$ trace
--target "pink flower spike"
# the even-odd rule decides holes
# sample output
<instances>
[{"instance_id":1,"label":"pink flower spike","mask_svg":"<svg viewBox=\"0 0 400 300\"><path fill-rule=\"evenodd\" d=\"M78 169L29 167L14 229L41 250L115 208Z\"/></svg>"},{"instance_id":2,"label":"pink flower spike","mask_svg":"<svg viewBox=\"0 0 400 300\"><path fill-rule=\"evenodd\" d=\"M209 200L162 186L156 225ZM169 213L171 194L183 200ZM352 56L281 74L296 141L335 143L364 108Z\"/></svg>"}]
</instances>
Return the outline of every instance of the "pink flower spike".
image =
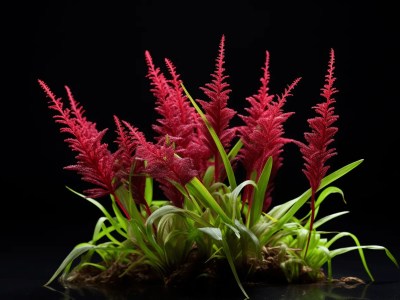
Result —
<instances>
[{"instance_id":1,"label":"pink flower spike","mask_svg":"<svg viewBox=\"0 0 400 300\"><path fill-rule=\"evenodd\" d=\"M231 119L236 115L236 111L227 106L231 90L226 80L228 76L224 74L225 68L224 69L225 36L223 35L220 42L219 49L219 54L216 60L215 71L211 76L213 79L203 87L200 88L209 99L208 101L197 99L198 103L202 106L207 119L215 131L225 150L229 149L231 142L235 137L237 129L234 127L229 127ZM202 123L201 128L202 134L201 138L214 157L214 161L213 163L215 168L214 177L214 182L219 182L224 180L223 165L218 149L214 141L205 124Z\"/></svg>"},{"instance_id":2,"label":"pink flower spike","mask_svg":"<svg viewBox=\"0 0 400 300\"><path fill-rule=\"evenodd\" d=\"M322 180L325 176L330 166L325 164L328 159L337 154L335 148L329 148L330 144L335 140L333 138L339 128L333 126L339 116L334 114L334 106L335 100L332 96L338 91L333 85L336 79L334 76L334 52L331 48L330 55L330 59L327 74L325 77L325 82L320 95L326 100L318 104L313 107L318 116L308 120L311 131L304 134L307 144L296 141L294 142L299 146L305 162L303 172L309 181L311 189L311 210L310 231L307 243L305 254L307 254L314 222L315 212L315 196Z\"/></svg>"},{"instance_id":3,"label":"pink flower spike","mask_svg":"<svg viewBox=\"0 0 400 300\"><path fill-rule=\"evenodd\" d=\"M115 170L116 154L111 153L108 149L108 145L101 142L107 130L97 131L95 123L88 121L84 115L84 110L74 98L69 88L65 86L67 92L70 108L63 108L63 103L61 98L57 98L44 81L38 80L39 84L49 98L49 108L57 112L53 117L57 123L61 124L60 132L66 133L70 136L64 140L72 150L78 153L75 158L78 163L64 167L64 169L74 171L81 175L82 180L97 186L84 191L87 197L99 198L110 194L114 196L118 204L128 219L130 219L129 214L116 196L115 193L117 187L114 179L116 175Z\"/></svg>"},{"instance_id":4,"label":"pink flower spike","mask_svg":"<svg viewBox=\"0 0 400 300\"><path fill-rule=\"evenodd\" d=\"M209 156L209 152L206 146L202 142L200 138L200 118L186 96L181 85L181 80L176 68L170 59L165 58L165 63L168 70L169 79L155 66L148 50L145 54L148 67L148 72L147 77L151 80L152 92L156 99L156 104L155 111L160 115L156 122L152 127L156 133L155 140L161 145L165 144L167 137L169 142L173 143L177 154L181 157L191 159L196 169L201 172L206 169Z\"/></svg>"},{"instance_id":5,"label":"pink flower spike","mask_svg":"<svg viewBox=\"0 0 400 300\"><path fill-rule=\"evenodd\" d=\"M269 66L270 58L269 52L267 50L263 72L263 77L260 79L261 85L256 94L245 99L251 104L246 110L248 115L238 115L246 123L239 128L240 137L243 143L243 146L238 154L238 158L242 163L246 172L246 178L250 179L255 172L257 180L260 175L263 168L269 157L273 157L273 163L270 180L268 184L267 193L263 207L264 212L268 209L271 204L271 193L273 189L275 176L282 165L283 159L281 155L284 145L292 141L284 137L284 124L290 116L294 114L293 112L284 112L283 107L292 91L302 78L297 78L285 89L282 95L278 96L270 94L268 85L270 78ZM250 207L252 201L253 187L249 185L245 187L244 191L243 202L248 202Z\"/></svg>"}]
</instances>

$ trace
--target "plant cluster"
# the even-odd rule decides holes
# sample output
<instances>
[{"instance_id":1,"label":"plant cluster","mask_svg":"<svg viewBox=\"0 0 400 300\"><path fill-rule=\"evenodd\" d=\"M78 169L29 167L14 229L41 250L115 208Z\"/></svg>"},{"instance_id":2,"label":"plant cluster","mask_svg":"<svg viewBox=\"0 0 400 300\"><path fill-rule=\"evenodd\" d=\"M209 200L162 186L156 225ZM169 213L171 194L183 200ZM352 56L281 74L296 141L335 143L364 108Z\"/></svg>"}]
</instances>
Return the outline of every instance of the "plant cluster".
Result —
<instances>
[{"instance_id":1,"label":"plant cluster","mask_svg":"<svg viewBox=\"0 0 400 300\"><path fill-rule=\"evenodd\" d=\"M329 232L320 230L323 224L349 212L342 211L316 219L321 204L332 194L344 195L343 190L331 184L359 165L363 159L352 162L329 174L327 161L338 153L332 146L337 129L335 123L338 118L334 110L335 99L334 50L330 50L330 57L321 94L321 102L313 106L315 117L308 119L309 131L304 134L304 142L285 137L284 124L294 112L285 112L284 105L301 78L297 78L285 88L281 94L271 94L269 89L270 75L270 55L267 50L259 89L256 94L247 98L247 106L241 115L227 105L231 90L225 70L225 36L221 37L214 72L209 83L200 88L205 99L193 99L185 88L175 66L170 59L165 59L166 74L156 67L149 51L145 52L151 91L155 98L155 109L159 116L154 125L154 141L150 140L133 124L114 115L116 151L111 151L109 145L102 140L108 129L98 130L95 123L86 118L84 110L66 85L69 106L55 95L44 81L38 80L49 100L49 107L54 113L53 117L60 126L60 131L68 136L65 141L76 154L76 163L64 168L76 172L93 187L81 192L70 190L98 207L102 213L96 224L90 241L76 245L47 283L48 285L61 275L64 281L73 281L86 271L92 278L107 278L111 281L128 278L133 281L147 271L166 284L174 284L187 277L213 276L204 266L227 265L243 294L248 297L243 283L254 280L264 281L273 280L275 276L286 282L314 282L332 278L332 261L334 257L357 249L366 272L372 281L373 277L366 262L363 249L384 250L389 259L397 266L397 261L385 246L362 245L354 234L347 232ZM288 142L297 145L304 160L303 172L309 182L309 187L299 197L274 205L273 196L277 174L283 164L283 150ZM334 249L335 241L349 236L355 245ZM154 199L154 187L159 188L166 199ZM106 196L111 198L111 205L108 210L100 201ZM234 115L243 120L241 125L231 126ZM240 166L246 178L239 183L237 173ZM299 215L301 207L307 207L306 215ZM274 276L266 276L267 271L275 271ZM327 277L322 269L327 266Z\"/></svg>"}]
</instances>

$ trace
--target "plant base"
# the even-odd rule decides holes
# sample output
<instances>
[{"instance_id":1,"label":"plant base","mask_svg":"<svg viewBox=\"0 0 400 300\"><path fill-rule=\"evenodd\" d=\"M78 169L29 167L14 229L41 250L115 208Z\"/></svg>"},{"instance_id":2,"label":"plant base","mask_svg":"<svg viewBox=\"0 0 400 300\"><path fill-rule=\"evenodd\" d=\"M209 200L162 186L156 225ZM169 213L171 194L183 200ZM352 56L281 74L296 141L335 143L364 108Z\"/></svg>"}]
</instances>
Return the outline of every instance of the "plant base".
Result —
<instances>
[{"instance_id":1,"label":"plant base","mask_svg":"<svg viewBox=\"0 0 400 300\"><path fill-rule=\"evenodd\" d=\"M236 284L230 268L225 260L215 259L206 262L197 255L197 251L192 251L185 263L179 266L167 276L161 277L151 268L146 265L137 266L131 269L126 265L116 262L103 271L90 265L74 270L66 276L60 278L61 283L65 288L85 290L86 289L98 291L109 296L112 294L141 295L149 292L163 294L167 291L179 289L180 293L198 291L206 292L215 289L230 289ZM320 283L339 284L351 286L365 283L357 277L346 277L328 281L322 269L315 277L315 270L310 277L312 270L306 267L301 267L298 279L294 282L288 282L279 264L278 257L278 250L274 248L269 249L265 248L263 252L263 259L256 262L248 262L252 269L251 275L247 275L249 268L243 268L246 272L239 270L239 274L245 287L261 286L271 284L309 284ZM132 257L133 262L136 257Z\"/></svg>"}]
</instances>

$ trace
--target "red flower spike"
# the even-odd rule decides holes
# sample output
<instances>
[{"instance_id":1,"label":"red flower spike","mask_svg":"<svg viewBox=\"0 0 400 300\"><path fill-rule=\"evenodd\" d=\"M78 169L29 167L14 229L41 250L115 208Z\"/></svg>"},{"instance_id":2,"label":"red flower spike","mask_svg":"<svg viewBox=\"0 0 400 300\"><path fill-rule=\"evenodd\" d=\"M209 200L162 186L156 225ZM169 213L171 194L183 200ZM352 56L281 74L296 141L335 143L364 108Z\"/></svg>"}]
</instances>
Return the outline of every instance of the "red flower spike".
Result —
<instances>
[{"instance_id":1,"label":"red flower spike","mask_svg":"<svg viewBox=\"0 0 400 300\"><path fill-rule=\"evenodd\" d=\"M117 128L116 132L118 136L115 142L119 145L117 150L118 158L116 162L117 176L124 183L131 186L132 197L138 205L144 205L149 216L151 213L150 207L144 197L146 178L142 173L144 169L144 161L136 159L135 154L138 146L144 139L144 135L135 127L134 127L124 120L122 124L118 117L114 116L114 120ZM123 125L127 126L128 132L126 130Z\"/></svg>"},{"instance_id":2,"label":"red flower spike","mask_svg":"<svg viewBox=\"0 0 400 300\"><path fill-rule=\"evenodd\" d=\"M153 129L159 136L154 137L159 144L165 144L167 135L170 142L174 143L176 153L181 157L190 158L198 171L202 171L206 169L209 156L209 151L199 138L199 132L200 120L198 115L184 94L180 79L175 67L169 59L164 59L169 72L171 79L167 80L165 76L160 71L160 69L155 67L151 58L150 53L146 51L146 59L148 67L148 72L147 76L151 81L153 95L156 97L156 105L155 110L161 117L157 119L157 124L153 124Z\"/></svg>"},{"instance_id":3,"label":"red flower spike","mask_svg":"<svg viewBox=\"0 0 400 300\"><path fill-rule=\"evenodd\" d=\"M150 92L152 92L155 97L157 102L156 103L157 105L161 105L165 102L168 97L169 93L169 89L166 78L165 77L161 72L159 68L156 68L154 64L151 56L149 51L145 51L145 57L146 63L148 67L148 74L145 76L150 79L150 83L152 87L151 89L150 87Z\"/></svg>"},{"instance_id":4,"label":"red flower spike","mask_svg":"<svg viewBox=\"0 0 400 300\"><path fill-rule=\"evenodd\" d=\"M125 129L122 125L118 117L114 115L113 117L117 129L115 131L117 134L117 138L115 142L118 146L118 159L116 162L116 168L120 174L121 179L127 180L131 171L131 167L134 161L134 155L137 145L137 141L131 138L127 133Z\"/></svg>"},{"instance_id":5,"label":"red flower spike","mask_svg":"<svg viewBox=\"0 0 400 300\"><path fill-rule=\"evenodd\" d=\"M307 120L312 131L304 134L305 138L308 143L307 145L297 141L295 142L299 147L305 161L303 172L309 181L311 189L311 211L310 230L305 253L306 256L308 249L315 216L315 196L322 180L325 176L330 166L325 165L328 159L337 154L335 148L327 148L334 140L333 138L339 128L332 126L338 118L334 113L334 107L335 99L331 96L338 91L333 86L336 79L334 76L334 52L331 48L330 55L330 59L327 74L325 77L325 82L320 95L326 100L318 104L313 107L315 111L319 116Z\"/></svg>"},{"instance_id":6,"label":"red flower spike","mask_svg":"<svg viewBox=\"0 0 400 300\"><path fill-rule=\"evenodd\" d=\"M282 165L283 158L281 156L282 151L285 144L293 140L284 138L283 124L294 112L283 113L283 106L286 102L287 97L291 96L291 92L301 79L299 78L295 79L285 90L283 94L274 101L274 95L270 95L268 86L270 77L269 68L269 53L267 50L263 76L260 80L261 84L257 94L246 99L249 103L251 107L246 108L248 115L239 115L246 124L239 128L240 135L243 142L243 146L238 155L247 173L247 178L251 178L251 173L256 172L256 181L270 155L273 159L273 165L263 208L264 211L268 209L271 203L271 194L273 187L273 181L277 172ZM246 186L244 192L243 201L251 203L253 188L252 186Z\"/></svg>"},{"instance_id":7,"label":"red flower spike","mask_svg":"<svg viewBox=\"0 0 400 300\"><path fill-rule=\"evenodd\" d=\"M244 109L248 112L248 116L240 115L246 125L242 130L242 135L244 136L248 133L252 131L251 128L256 126L257 121L261 116L266 109L269 103L273 100L274 96L269 94L269 88L270 74L269 70L270 56L268 51L266 51L266 58L264 67L261 69L264 71L262 79L260 78L261 85L256 95L248 97L246 100L250 103L250 107Z\"/></svg>"},{"instance_id":8,"label":"red flower spike","mask_svg":"<svg viewBox=\"0 0 400 300\"><path fill-rule=\"evenodd\" d=\"M183 207L183 196L170 182L176 182L183 186L184 186L193 178L199 174L194 168L191 159L187 158L180 158L175 155L175 150L171 144L161 145L147 142L141 144L137 149L136 153L137 157L146 161L145 173L152 177L161 184L161 188L170 201L177 207Z\"/></svg>"},{"instance_id":9,"label":"red flower spike","mask_svg":"<svg viewBox=\"0 0 400 300\"><path fill-rule=\"evenodd\" d=\"M230 88L228 90L229 84L225 82L228 76L224 75L224 48L225 38L223 34L219 47L219 54L216 60L215 72L211 75L213 79L211 82L200 88L211 101L209 102L200 99L196 99L202 107L207 118L217 135L225 149L228 149L236 133L236 128L229 128L229 124L231 120L235 115L236 111L226 106L229 99ZM221 158L217 147L205 124L202 124L201 129L203 134L202 139L203 142L213 154L214 158L215 174L215 182L221 181L223 180L221 172L223 171Z\"/></svg>"},{"instance_id":10,"label":"red flower spike","mask_svg":"<svg viewBox=\"0 0 400 300\"><path fill-rule=\"evenodd\" d=\"M259 147L264 147L262 157L256 163L255 169L257 170L257 174L260 174L268 158L271 156L273 161L271 172L266 195L263 207L263 211L267 211L272 203L272 197L271 195L275 186L275 179L279 170L283 164L283 158L281 155L285 144L292 142L292 139L284 138L284 132L283 125L290 116L294 114L294 112L283 113L283 107L287 98L292 95L291 92L301 79L297 77L285 90L282 95L278 96L276 102L271 102L270 107L266 112L269 116L265 118L261 116L259 123L262 129L263 135L259 137L255 137L255 141L261 142ZM261 137L261 141L257 139ZM261 132L257 130L256 132Z\"/></svg>"},{"instance_id":11,"label":"red flower spike","mask_svg":"<svg viewBox=\"0 0 400 300\"><path fill-rule=\"evenodd\" d=\"M87 120L84 116L84 110L74 98L69 88L65 85L71 109L63 108L63 103L61 98L57 98L44 81L38 80L41 87L50 99L49 104L49 108L57 112L53 117L57 123L61 124L60 132L67 133L72 136L64 140L74 152L79 152L76 156L77 164L67 166L63 169L75 171L82 176L82 180L97 186L96 188L87 189L83 192L89 197L98 198L111 194L115 196L116 187L113 181L116 175L114 167L115 167L116 156L108 150L108 145L101 142L107 130L107 128L99 132L96 128L96 124ZM118 204L129 220L130 217L126 210L120 202L117 197L115 197Z\"/></svg>"}]
</instances>

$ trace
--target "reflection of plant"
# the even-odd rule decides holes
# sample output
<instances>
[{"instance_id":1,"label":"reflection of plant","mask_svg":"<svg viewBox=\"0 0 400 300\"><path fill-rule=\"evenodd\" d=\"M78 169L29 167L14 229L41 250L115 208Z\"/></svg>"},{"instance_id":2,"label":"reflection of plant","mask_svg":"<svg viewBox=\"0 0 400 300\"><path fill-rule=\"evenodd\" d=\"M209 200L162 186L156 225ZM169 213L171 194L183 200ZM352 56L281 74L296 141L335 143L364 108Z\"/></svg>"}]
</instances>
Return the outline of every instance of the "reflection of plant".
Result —
<instances>
[{"instance_id":1,"label":"reflection of plant","mask_svg":"<svg viewBox=\"0 0 400 300\"><path fill-rule=\"evenodd\" d=\"M304 134L307 144L284 137L283 123L294 113L284 112L283 106L300 79L295 79L278 97L269 93L269 55L268 51L258 94L248 98L247 114L238 115L245 124L235 127L229 125L237 112L228 107L230 89L224 67L224 36L222 36L212 80L201 89L210 100L194 100L183 85L174 65L169 59L164 60L171 78L166 77L154 64L149 52L145 52L151 91L156 99L156 109L160 117L154 125L155 141L151 142L132 124L115 116L116 132L116 151L112 152L106 143L102 142L107 130L97 131L96 124L86 119L83 109L66 86L70 107L65 109L63 100L55 96L45 82L38 80L49 99L49 108L55 112L55 121L61 125L61 132L70 135L64 140L76 154L77 164L65 167L82 175L82 180L95 186L80 193L70 190L98 207L103 215L97 222L92 239L88 242L77 245L66 258L47 284L59 276L69 280L88 269L93 274L107 273L108 278L122 278L145 272L157 276L166 283L186 265L193 263L204 264L227 262L243 294L248 296L241 282L253 280L263 271L274 271L288 282L314 282L324 279L323 266L328 265L328 279L332 279L331 261L335 256L357 249L367 274L373 280L364 256L363 249L385 250L387 256L397 265L397 261L385 246L362 246L354 235L347 232L333 233L318 230L323 224L348 212L340 212L315 220L321 204L332 193L343 195L342 190L330 184L361 164L362 160L355 161L328 175L326 161L337 153L329 147L337 130L333 125L338 116L334 114L334 56L334 50L330 51L330 62L321 95L324 101L314 107L317 116L308 120L312 132ZM276 175L283 163L282 149L288 142L298 145L305 161L304 171L311 187L295 199L273 206L272 197ZM343 237L351 237L356 245L332 250L332 245ZM153 189L156 182L167 199L163 200L153 199ZM240 163L244 168L246 179L238 184L235 171ZM110 195L112 213L96 199ZM295 216L309 200L311 204L310 212L303 217ZM80 261L73 265L79 256Z\"/></svg>"}]
</instances>

